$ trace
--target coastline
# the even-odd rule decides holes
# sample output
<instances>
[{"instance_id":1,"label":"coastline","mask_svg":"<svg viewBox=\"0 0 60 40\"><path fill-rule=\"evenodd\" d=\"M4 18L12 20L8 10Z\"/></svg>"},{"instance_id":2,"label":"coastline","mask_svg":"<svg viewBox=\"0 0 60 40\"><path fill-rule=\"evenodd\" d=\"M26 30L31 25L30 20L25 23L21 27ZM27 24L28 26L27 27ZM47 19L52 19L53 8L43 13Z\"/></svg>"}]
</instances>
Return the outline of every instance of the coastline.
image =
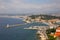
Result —
<instances>
[{"instance_id":1,"label":"coastline","mask_svg":"<svg viewBox=\"0 0 60 40\"><path fill-rule=\"evenodd\" d=\"M7 18L14 18L19 19L23 18L23 16L0 16L0 17Z\"/></svg>"}]
</instances>

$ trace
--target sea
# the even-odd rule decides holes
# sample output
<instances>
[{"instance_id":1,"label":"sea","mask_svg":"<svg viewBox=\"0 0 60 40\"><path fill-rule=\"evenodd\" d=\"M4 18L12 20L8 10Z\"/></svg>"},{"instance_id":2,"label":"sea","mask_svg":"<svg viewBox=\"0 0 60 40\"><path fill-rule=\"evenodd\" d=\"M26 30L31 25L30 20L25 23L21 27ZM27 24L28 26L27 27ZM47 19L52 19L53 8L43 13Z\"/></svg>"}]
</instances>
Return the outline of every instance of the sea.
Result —
<instances>
[{"instance_id":1,"label":"sea","mask_svg":"<svg viewBox=\"0 0 60 40\"><path fill-rule=\"evenodd\" d=\"M6 26L7 24L11 25L18 24L24 24L26 22L22 21L25 19L21 18L12 18L0 17L0 40L37 40L36 35L37 30L30 30L24 29L24 28L32 26L48 26L45 24L36 22L30 23L28 23L25 25L16 26L8 28Z\"/></svg>"}]
</instances>

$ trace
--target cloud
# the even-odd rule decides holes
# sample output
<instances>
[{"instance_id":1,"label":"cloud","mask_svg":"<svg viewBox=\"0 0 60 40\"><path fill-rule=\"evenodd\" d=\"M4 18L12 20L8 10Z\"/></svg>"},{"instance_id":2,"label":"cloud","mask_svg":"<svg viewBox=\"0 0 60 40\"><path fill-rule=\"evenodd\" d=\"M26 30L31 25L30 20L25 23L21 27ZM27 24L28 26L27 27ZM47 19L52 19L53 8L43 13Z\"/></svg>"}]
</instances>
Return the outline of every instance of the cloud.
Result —
<instances>
[{"instance_id":1,"label":"cloud","mask_svg":"<svg viewBox=\"0 0 60 40\"><path fill-rule=\"evenodd\" d=\"M38 4L35 4L31 3L33 4L29 3L22 2L25 0L7 0L3 1L5 0L0 0L0 13L15 13L13 12L17 13L21 13L24 12L22 13L27 12L38 12L43 11L41 12L46 11L48 11L58 9L56 10L60 9L60 2L59 4L60 1L58 0L53 0L52 3L47 3L49 4L46 3L36 5Z\"/></svg>"}]
</instances>

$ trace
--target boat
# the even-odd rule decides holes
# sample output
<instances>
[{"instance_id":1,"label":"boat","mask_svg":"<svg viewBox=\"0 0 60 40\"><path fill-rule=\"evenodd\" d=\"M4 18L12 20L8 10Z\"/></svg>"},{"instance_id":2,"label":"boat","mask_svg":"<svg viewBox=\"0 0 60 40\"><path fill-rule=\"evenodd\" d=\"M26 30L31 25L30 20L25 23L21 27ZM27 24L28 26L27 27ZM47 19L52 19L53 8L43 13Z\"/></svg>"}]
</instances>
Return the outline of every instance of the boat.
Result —
<instances>
[{"instance_id":1,"label":"boat","mask_svg":"<svg viewBox=\"0 0 60 40\"><path fill-rule=\"evenodd\" d=\"M49 25L49 23L45 22L43 22L44 24Z\"/></svg>"}]
</instances>

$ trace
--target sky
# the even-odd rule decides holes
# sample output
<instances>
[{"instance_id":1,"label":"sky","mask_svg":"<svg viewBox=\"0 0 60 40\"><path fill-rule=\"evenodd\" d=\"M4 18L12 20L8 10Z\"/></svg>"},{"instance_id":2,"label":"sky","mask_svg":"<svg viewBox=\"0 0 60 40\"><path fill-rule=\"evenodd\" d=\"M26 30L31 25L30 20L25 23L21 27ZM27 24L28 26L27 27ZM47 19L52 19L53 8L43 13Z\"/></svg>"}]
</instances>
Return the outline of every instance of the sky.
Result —
<instances>
[{"instance_id":1,"label":"sky","mask_svg":"<svg viewBox=\"0 0 60 40\"><path fill-rule=\"evenodd\" d=\"M9 13L7 14L11 13L15 14L20 13L24 13L22 14L27 13L51 13L60 12L60 0L0 0L0 14L3 13Z\"/></svg>"}]
</instances>

